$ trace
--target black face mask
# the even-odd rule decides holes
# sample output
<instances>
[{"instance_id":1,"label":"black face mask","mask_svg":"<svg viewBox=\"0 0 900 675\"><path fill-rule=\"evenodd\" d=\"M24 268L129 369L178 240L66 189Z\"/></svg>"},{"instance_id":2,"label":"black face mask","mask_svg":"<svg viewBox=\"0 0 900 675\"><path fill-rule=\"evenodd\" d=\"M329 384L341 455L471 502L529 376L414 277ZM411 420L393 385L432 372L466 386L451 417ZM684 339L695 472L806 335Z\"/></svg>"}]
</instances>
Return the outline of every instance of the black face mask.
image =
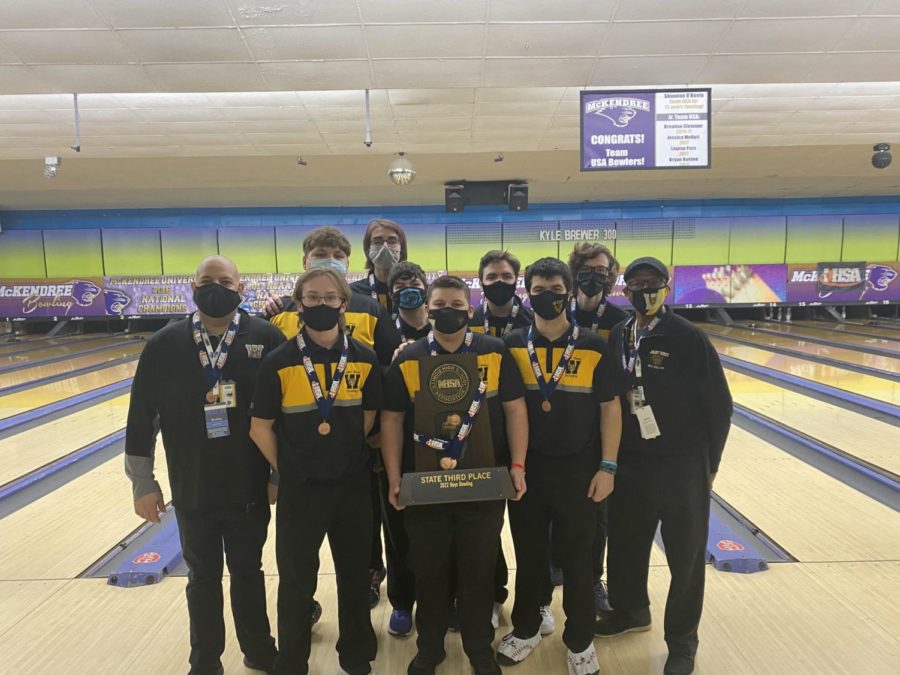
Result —
<instances>
[{"instance_id":1,"label":"black face mask","mask_svg":"<svg viewBox=\"0 0 900 675\"><path fill-rule=\"evenodd\" d=\"M300 320L308 327L317 331L329 331L337 325L340 315L340 307L330 307L324 304L320 304L315 306L309 307L303 304L303 310L300 314Z\"/></svg>"},{"instance_id":2,"label":"black face mask","mask_svg":"<svg viewBox=\"0 0 900 675\"><path fill-rule=\"evenodd\" d=\"M433 322L433 326L436 331L445 334L454 334L466 326L469 321L468 311L449 307L444 307L439 309L429 310L428 317Z\"/></svg>"},{"instance_id":3,"label":"black face mask","mask_svg":"<svg viewBox=\"0 0 900 675\"><path fill-rule=\"evenodd\" d=\"M496 281L488 285L483 285L483 294L488 300L496 305L500 306L504 305L508 302L515 296L516 283L508 283L501 281Z\"/></svg>"},{"instance_id":4,"label":"black face mask","mask_svg":"<svg viewBox=\"0 0 900 675\"><path fill-rule=\"evenodd\" d=\"M201 313L213 318L223 318L234 312L241 303L241 295L236 291L227 288L217 283L209 283L201 286L197 286L193 293L193 301Z\"/></svg>"},{"instance_id":5,"label":"black face mask","mask_svg":"<svg viewBox=\"0 0 900 675\"><path fill-rule=\"evenodd\" d=\"M546 320L552 320L558 317L565 309L568 297L568 293L555 293L551 291L545 291L536 295L530 295L531 306L537 315Z\"/></svg>"},{"instance_id":6,"label":"black face mask","mask_svg":"<svg viewBox=\"0 0 900 675\"><path fill-rule=\"evenodd\" d=\"M587 268L580 271L576 277L576 282L579 289L588 297L593 297L599 294L604 293L607 281L607 276L593 269Z\"/></svg>"}]
</instances>

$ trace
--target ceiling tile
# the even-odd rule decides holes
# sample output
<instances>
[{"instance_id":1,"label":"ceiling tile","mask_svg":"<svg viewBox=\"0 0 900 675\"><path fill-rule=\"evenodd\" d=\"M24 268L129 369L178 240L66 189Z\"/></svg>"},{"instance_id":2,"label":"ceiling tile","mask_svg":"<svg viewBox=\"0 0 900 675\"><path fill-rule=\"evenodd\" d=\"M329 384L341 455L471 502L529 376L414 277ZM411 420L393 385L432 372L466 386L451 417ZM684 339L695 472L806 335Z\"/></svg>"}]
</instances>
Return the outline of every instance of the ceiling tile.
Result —
<instances>
[{"instance_id":1,"label":"ceiling tile","mask_svg":"<svg viewBox=\"0 0 900 675\"><path fill-rule=\"evenodd\" d=\"M746 2L739 15L747 17L813 17L836 16L855 16L862 13L870 3L870 0L791 0L787 3L783 0L751 0Z\"/></svg>"},{"instance_id":2,"label":"ceiling tile","mask_svg":"<svg viewBox=\"0 0 900 675\"><path fill-rule=\"evenodd\" d=\"M293 0L289 3L274 4L270 2L254 0L224 0L238 24L243 26L264 25L296 25L358 23L360 19L356 0L329 0L325 2L318 0Z\"/></svg>"},{"instance_id":3,"label":"ceiling tile","mask_svg":"<svg viewBox=\"0 0 900 675\"><path fill-rule=\"evenodd\" d=\"M592 21L604 21L610 19L616 10L617 0L566 0L566 2L554 3L543 0L491 0L488 21L571 21L575 22Z\"/></svg>"},{"instance_id":4,"label":"ceiling tile","mask_svg":"<svg viewBox=\"0 0 900 675\"><path fill-rule=\"evenodd\" d=\"M458 89L388 89L389 100L392 105L459 103L474 103L476 88L460 88Z\"/></svg>"},{"instance_id":5,"label":"ceiling tile","mask_svg":"<svg viewBox=\"0 0 900 675\"><path fill-rule=\"evenodd\" d=\"M449 118L439 117L418 117L414 118L398 119L394 121L394 128L401 133L408 131L460 131L471 130L473 121L471 117L453 117Z\"/></svg>"},{"instance_id":6,"label":"ceiling tile","mask_svg":"<svg viewBox=\"0 0 900 675\"><path fill-rule=\"evenodd\" d=\"M710 57L704 56L657 56L653 57L622 57L612 58L600 57L587 83L593 88L620 87L656 87L685 85L713 81L722 81L702 77L701 73Z\"/></svg>"},{"instance_id":7,"label":"ceiling tile","mask_svg":"<svg viewBox=\"0 0 900 675\"><path fill-rule=\"evenodd\" d=\"M377 60L372 62L377 86L382 89L407 88L423 85L427 87L480 87L482 63L480 59L435 59L433 60Z\"/></svg>"},{"instance_id":8,"label":"ceiling tile","mask_svg":"<svg viewBox=\"0 0 900 675\"><path fill-rule=\"evenodd\" d=\"M527 83L533 86L556 86L562 83L571 85L586 83L595 62L594 58L517 58L491 58L485 60L485 71L484 76L485 86L503 86L515 83Z\"/></svg>"},{"instance_id":9,"label":"ceiling tile","mask_svg":"<svg viewBox=\"0 0 900 675\"><path fill-rule=\"evenodd\" d=\"M314 62L309 61L260 63L259 68L269 88L275 90L294 90L299 91L336 89L345 90L349 88L358 89L372 88L373 84L369 63L365 59L356 61L336 61Z\"/></svg>"},{"instance_id":10,"label":"ceiling tile","mask_svg":"<svg viewBox=\"0 0 900 675\"><path fill-rule=\"evenodd\" d=\"M141 2L117 0L90 0L92 5L114 28L131 27L148 27L175 28L201 26L234 26L232 16L228 8L222 0L153 0L153 2Z\"/></svg>"},{"instance_id":11,"label":"ceiling tile","mask_svg":"<svg viewBox=\"0 0 900 675\"><path fill-rule=\"evenodd\" d=\"M616 21L639 20L659 21L676 19L681 20L722 19L731 19L739 13L746 0L692 0L688 2L620 2L615 14Z\"/></svg>"},{"instance_id":12,"label":"ceiling tile","mask_svg":"<svg viewBox=\"0 0 900 675\"><path fill-rule=\"evenodd\" d=\"M322 144L322 136L309 125L305 131L299 129L291 133L247 133L241 134L250 142L254 144L265 145L309 144Z\"/></svg>"},{"instance_id":13,"label":"ceiling tile","mask_svg":"<svg viewBox=\"0 0 900 675\"><path fill-rule=\"evenodd\" d=\"M409 2L409 0L367 0L359 3L364 23L440 23L481 22L486 19L486 3L481 0L456 0L452 2Z\"/></svg>"},{"instance_id":14,"label":"ceiling tile","mask_svg":"<svg viewBox=\"0 0 900 675\"><path fill-rule=\"evenodd\" d=\"M0 3L0 26L7 30L24 29L39 29L46 30L58 28L107 28L106 22L95 13L88 0L67 0L63 2L56 0L29 0L25 2L17 2L11 1Z\"/></svg>"},{"instance_id":15,"label":"ceiling tile","mask_svg":"<svg viewBox=\"0 0 900 675\"><path fill-rule=\"evenodd\" d=\"M797 54L784 55L778 54L756 54L754 55L715 55L708 57L707 63L700 73L696 81L735 83L765 83L776 82L793 83L806 81L807 76L821 59L819 55Z\"/></svg>"},{"instance_id":16,"label":"ceiling tile","mask_svg":"<svg viewBox=\"0 0 900 675\"><path fill-rule=\"evenodd\" d=\"M723 34L719 49L723 53L733 53L778 52L782 53L801 52L820 52L835 49L853 21L846 18L815 19L806 17L802 19L780 19L742 20L733 22Z\"/></svg>"},{"instance_id":17,"label":"ceiling tile","mask_svg":"<svg viewBox=\"0 0 900 675\"><path fill-rule=\"evenodd\" d=\"M233 89L244 91L264 90L266 86L255 64L247 63L214 64L204 63L193 63L191 64L149 64L145 66L147 74L156 84L156 89L163 91L202 92L206 91L217 92Z\"/></svg>"},{"instance_id":18,"label":"ceiling tile","mask_svg":"<svg viewBox=\"0 0 900 675\"><path fill-rule=\"evenodd\" d=\"M832 82L855 81L864 81L869 82L881 80L896 81L900 72L900 52L881 53L873 52L871 53L835 53L824 55L809 72L807 79L811 81Z\"/></svg>"},{"instance_id":19,"label":"ceiling tile","mask_svg":"<svg viewBox=\"0 0 900 675\"><path fill-rule=\"evenodd\" d=\"M475 24L436 24L434 25L391 25L367 26L365 31L370 57L375 58L403 58L410 57L421 58L426 57L431 58L450 57L455 58L482 57L484 45L484 26Z\"/></svg>"},{"instance_id":20,"label":"ceiling tile","mask_svg":"<svg viewBox=\"0 0 900 675\"><path fill-rule=\"evenodd\" d=\"M74 91L90 93L94 92L103 93L128 92L134 91L141 92L152 91L156 88L142 67L137 65L79 65L69 64L67 65L36 65L30 67L35 76L51 83L51 87L59 91Z\"/></svg>"},{"instance_id":21,"label":"ceiling tile","mask_svg":"<svg viewBox=\"0 0 900 675\"><path fill-rule=\"evenodd\" d=\"M183 108L167 108L151 109L147 108L135 109L135 114L139 120L149 123L169 123L183 121L208 121L212 120L225 121L225 118L220 108L181 107Z\"/></svg>"},{"instance_id":22,"label":"ceiling tile","mask_svg":"<svg viewBox=\"0 0 900 675\"><path fill-rule=\"evenodd\" d=\"M513 105L509 103L495 102L480 102L475 104L475 114L479 116L487 116L498 115L502 116L515 115L554 115L560 103L556 100L545 102L520 102Z\"/></svg>"},{"instance_id":23,"label":"ceiling tile","mask_svg":"<svg viewBox=\"0 0 900 675\"><path fill-rule=\"evenodd\" d=\"M474 104L470 103L461 103L459 104L443 104L429 105L425 104L415 105L396 105L392 106L393 114L396 119L423 118L436 117L471 117L473 113Z\"/></svg>"},{"instance_id":24,"label":"ceiling tile","mask_svg":"<svg viewBox=\"0 0 900 675\"><path fill-rule=\"evenodd\" d=\"M713 53L720 44L723 33L732 23L728 21L711 20L704 21L647 22L627 23L616 22L610 25L603 38L600 54L612 56L667 54L700 54Z\"/></svg>"},{"instance_id":25,"label":"ceiling tile","mask_svg":"<svg viewBox=\"0 0 900 675\"><path fill-rule=\"evenodd\" d=\"M900 32L900 11L897 17L858 18L849 23L848 29L833 48L838 51L898 51L897 37Z\"/></svg>"},{"instance_id":26,"label":"ceiling tile","mask_svg":"<svg viewBox=\"0 0 900 675\"><path fill-rule=\"evenodd\" d=\"M137 29L122 31L118 33L140 61L161 63L190 62L250 61L251 57L236 28L224 28L163 30L147 30Z\"/></svg>"},{"instance_id":27,"label":"ceiling tile","mask_svg":"<svg viewBox=\"0 0 900 675\"><path fill-rule=\"evenodd\" d=\"M603 35L607 28L607 23L539 23L535 24L492 24L488 26L485 52L486 56L514 56L529 57L552 56L595 56L600 53L600 47Z\"/></svg>"},{"instance_id":28,"label":"ceiling tile","mask_svg":"<svg viewBox=\"0 0 900 675\"><path fill-rule=\"evenodd\" d=\"M287 61L313 59L320 60L342 60L367 57L361 26L295 26L285 27L244 28L242 32L253 55L258 61Z\"/></svg>"},{"instance_id":29,"label":"ceiling tile","mask_svg":"<svg viewBox=\"0 0 900 675\"><path fill-rule=\"evenodd\" d=\"M25 63L41 63L60 64L64 63L95 64L110 64L129 63L135 60L133 53L127 49L115 32L107 30L55 30L51 31L6 31L0 36L5 50L13 52Z\"/></svg>"},{"instance_id":30,"label":"ceiling tile","mask_svg":"<svg viewBox=\"0 0 900 675\"><path fill-rule=\"evenodd\" d=\"M567 87L500 87L480 88L476 90L476 99L479 103L486 102L516 103L521 102L558 102L567 91Z\"/></svg>"}]
</instances>

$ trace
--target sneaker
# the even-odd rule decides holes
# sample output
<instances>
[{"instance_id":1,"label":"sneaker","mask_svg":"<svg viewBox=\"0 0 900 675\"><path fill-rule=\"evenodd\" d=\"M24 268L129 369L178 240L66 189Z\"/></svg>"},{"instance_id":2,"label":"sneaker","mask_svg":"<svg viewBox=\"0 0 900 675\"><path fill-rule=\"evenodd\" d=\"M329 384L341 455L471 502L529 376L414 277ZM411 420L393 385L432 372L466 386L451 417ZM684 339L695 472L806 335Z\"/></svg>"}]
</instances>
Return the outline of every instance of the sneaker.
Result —
<instances>
[{"instance_id":1,"label":"sneaker","mask_svg":"<svg viewBox=\"0 0 900 675\"><path fill-rule=\"evenodd\" d=\"M311 620L311 626L314 625L321 619L323 611L320 603L314 599L313 601L314 603Z\"/></svg>"},{"instance_id":2,"label":"sneaker","mask_svg":"<svg viewBox=\"0 0 900 675\"><path fill-rule=\"evenodd\" d=\"M594 632L595 636L603 638L608 638L627 633L634 632L643 632L651 630L651 621L648 611L645 619L636 620L621 613L613 611L609 614L600 618L596 623Z\"/></svg>"},{"instance_id":3,"label":"sneaker","mask_svg":"<svg viewBox=\"0 0 900 675\"><path fill-rule=\"evenodd\" d=\"M598 675L600 671L599 665L595 649L592 642L587 649L577 654L569 650L567 655L568 671L568 675Z\"/></svg>"},{"instance_id":4,"label":"sneaker","mask_svg":"<svg viewBox=\"0 0 900 675\"><path fill-rule=\"evenodd\" d=\"M682 652L670 652L664 667L663 675L690 675L694 670L694 654Z\"/></svg>"},{"instance_id":5,"label":"sneaker","mask_svg":"<svg viewBox=\"0 0 900 675\"><path fill-rule=\"evenodd\" d=\"M493 604L491 624L495 630L499 628L503 605L498 602L494 602Z\"/></svg>"},{"instance_id":6,"label":"sneaker","mask_svg":"<svg viewBox=\"0 0 900 675\"><path fill-rule=\"evenodd\" d=\"M438 665L443 662L446 657L446 653L441 653L436 659L425 655L419 652L410 663L407 669L407 675L435 675L435 670Z\"/></svg>"},{"instance_id":7,"label":"sneaker","mask_svg":"<svg viewBox=\"0 0 900 675\"><path fill-rule=\"evenodd\" d=\"M375 608L380 603L380 587L386 575L386 570L382 568L379 570L370 570L371 574L371 583L369 591L369 604L370 610Z\"/></svg>"},{"instance_id":8,"label":"sneaker","mask_svg":"<svg viewBox=\"0 0 900 675\"><path fill-rule=\"evenodd\" d=\"M608 595L605 583L599 578L594 585L594 592L595 610L596 614L602 616L613 611L608 599Z\"/></svg>"},{"instance_id":9,"label":"sneaker","mask_svg":"<svg viewBox=\"0 0 900 675\"><path fill-rule=\"evenodd\" d=\"M454 632L459 632L460 628L457 608L455 602L450 605L448 609L448 613L447 626L449 631Z\"/></svg>"},{"instance_id":10,"label":"sneaker","mask_svg":"<svg viewBox=\"0 0 900 675\"><path fill-rule=\"evenodd\" d=\"M274 663L264 664L253 660L245 655L243 658L243 664L247 669L265 672L268 675L274 671Z\"/></svg>"},{"instance_id":11,"label":"sneaker","mask_svg":"<svg viewBox=\"0 0 900 675\"><path fill-rule=\"evenodd\" d=\"M369 675L372 671L371 666L368 662L357 665L349 665L342 663L339 658L339 664L342 672L348 675Z\"/></svg>"},{"instance_id":12,"label":"sneaker","mask_svg":"<svg viewBox=\"0 0 900 675\"><path fill-rule=\"evenodd\" d=\"M555 618L549 605L545 605L540 607L541 622L540 633L543 636L549 635L553 633L555 629Z\"/></svg>"},{"instance_id":13,"label":"sneaker","mask_svg":"<svg viewBox=\"0 0 900 675\"><path fill-rule=\"evenodd\" d=\"M388 633L394 636L405 637L411 633L413 624L412 612L405 610L393 610L389 620Z\"/></svg>"},{"instance_id":14,"label":"sneaker","mask_svg":"<svg viewBox=\"0 0 900 675\"><path fill-rule=\"evenodd\" d=\"M563 574L562 569L551 564L550 567L550 578L551 582L554 587L563 586Z\"/></svg>"},{"instance_id":15,"label":"sneaker","mask_svg":"<svg viewBox=\"0 0 900 675\"><path fill-rule=\"evenodd\" d=\"M497 650L497 660L501 665L510 666L516 665L524 661L541 642L541 635L539 631L537 634L530 638L518 638L511 632L503 638L500 643Z\"/></svg>"},{"instance_id":16,"label":"sneaker","mask_svg":"<svg viewBox=\"0 0 900 675\"><path fill-rule=\"evenodd\" d=\"M476 662L470 661L474 674L475 675L502 675L502 671L499 664L492 657Z\"/></svg>"}]
</instances>

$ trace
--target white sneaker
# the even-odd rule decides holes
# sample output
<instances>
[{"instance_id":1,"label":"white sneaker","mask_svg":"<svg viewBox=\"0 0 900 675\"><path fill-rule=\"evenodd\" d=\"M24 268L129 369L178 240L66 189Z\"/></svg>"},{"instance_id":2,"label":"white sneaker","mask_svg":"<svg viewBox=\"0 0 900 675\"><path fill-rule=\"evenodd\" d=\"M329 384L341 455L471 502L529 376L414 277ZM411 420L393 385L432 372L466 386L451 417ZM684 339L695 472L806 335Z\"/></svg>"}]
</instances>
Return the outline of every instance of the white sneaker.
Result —
<instances>
[{"instance_id":1,"label":"white sneaker","mask_svg":"<svg viewBox=\"0 0 900 675\"><path fill-rule=\"evenodd\" d=\"M549 635L553 633L555 629L555 619L550 606L540 606L540 613L541 617L540 634L543 636Z\"/></svg>"},{"instance_id":2,"label":"white sneaker","mask_svg":"<svg viewBox=\"0 0 900 675\"><path fill-rule=\"evenodd\" d=\"M541 642L541 636L540 632L533 637L526 639L516 637L511 633L505 636L501 641L498 647L497 652L498 662L502 665L510 666L518 664L525 660Z\"/></svg>"},{"instance_id":3,"label":"white sneaker","mask_svg":"<svg viewBox=\"0 0 900 675\"><path fill-rule=\"evenodd\" d=\"M567 655L568 669L568 675L598 675L600 670L595 649L592 642L587 649L580 653L575 654L569 650Z\"/></svg>"},{"instance_id":4,"label":"white sneaker","mask_svg":"<svg viewBox=\"0 0 900 675\"><path fill-rule=\"evenodd\" d=\"M493 604L492 617L491 622L494 629L498 629L500 622L503 607L502 603L494 602Z\"/></svg>"}]
</instances>

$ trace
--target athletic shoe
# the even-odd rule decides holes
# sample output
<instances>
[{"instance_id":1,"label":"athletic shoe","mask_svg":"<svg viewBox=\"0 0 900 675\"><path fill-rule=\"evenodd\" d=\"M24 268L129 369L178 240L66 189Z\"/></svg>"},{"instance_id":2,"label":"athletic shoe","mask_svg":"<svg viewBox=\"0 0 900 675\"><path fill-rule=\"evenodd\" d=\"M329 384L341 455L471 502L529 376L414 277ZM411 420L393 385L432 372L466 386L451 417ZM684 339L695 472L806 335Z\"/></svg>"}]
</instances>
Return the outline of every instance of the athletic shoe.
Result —
<instances>
[{"instance_id":1,"label":"athletic shoe","mask_svg":"<svg viewBox=\"0 0 900 675\"><path fill-rule=\"evenodd\" d=\"M311 621L311 626L314 625L321 619L323 611L320 603L314 599L313 602L314 604L312 612Z\"/></svg>"},{"instance_id":2,"label":"athletic shoe","mask_svg":"<svg viewBox=\"0 0 900 675\"><path fill-rule=\"evenodd\" d=\"M499 627L502 613L503 604L498 602L494 602L493 604L491 624L495 630Z\"/></svg>"},{"instance_id":3,"label":"athletic shoe","mask_svg":"<svg viewBox=\"0 0 900 675\"><path fill-rule=\"evenodd\" d=\"M459 632L460 628L458 613L455 601L453 602L448 609L448 617L447 622L448 630L452 632Z\"/></svg>"},{"instance_id":4,"label":"athletic shoe","mask_svg":"<svg viewBox=\"0 0 900 675\"><path fill-rule=\"evenodd\" d=\"M599 675L600 670L596 653L593 643L591 643L587 649L577 654L569 650L567 655L568 671L568 675Z\"/></svg>"},{"instance_id":5,"label":"athletic shoe","mask_svg":"<svg viewBox=\"0 0 900 675\"><path fill-rule=\"evenodd\" d=\"M601 616L612 612L612 608L609 602L606 586L602 580L598 579L594 585L594 592L595 610L596 614Z\"/></svg>"},{"instance_id":6,"label":"athletic shoe","mask_svg":"<svg viewBox=\"0 0 900 675\"><path fill-rule=\"evenodd\" d=\"M425 655L419 652L410 663L407 670L407 675L435 675L435 670L437 666L443 662L446 657L446 653L442 652L436 659Z\"/></svg>"},{"instance_id":7,"label":"athletic shoe","mask_svg":"<svg viewBox=\"0 0 900 675\"><path fill-rule=\"evenodd\" d=\"M553 633L555 629L555 619L550 606L546 605L540 607L541 622L540 633L543 636L549 635Z\"/></svg>"},{"instance_id":8,"label":"athletic shoe","mask_svg":"<svg viewBox=\"0 0 900 675\"><path fill-rule=\"evenodd\" d=\"M690 675L694 670L694 654L681 652L670 652L664 667L664 675Z\"/></svg>"},{"instance_id":9,"label":"athletic shoe","mask_svg":"<svg viewBox=\"0 0 900 675\"><path fill-rule=\"evenodd\" d=\"M413 624L412 612L405 610L393 610L389 620L388 633L398 637L406 637L411 633Z\"/></svg>"},{"instance_id":10,"label":"athletic shoe","mask_svg":"<svg viewBox=\"0 0 900 675\"><path fill-rule=\"evenodd\" d=\"M497 650L497 659L500 664L506 666L511 666L516 665L524 661L541 642L541 635L539 631L534 637L524 639L516 637L513 633L510 633L503 638L500 643Z\"/></svg>"},{"instance_id":11,"label":"athletic shoe","mask_svg":"<svg viewBox=\"0 0 900 675\"><path fill-rule=\"evenodd\" d=\"M649 611L646 612L645 618L635 619L625 616L623 613L614 611L609 614L600 618L596 623L594 632L595 636L603 638L608 638L631 632L644 632L651 630L651 622Z\"/></svg>"},{"instance_id":12,"label":"athletic shoe","mask_svg":"<svg viewBox=\"0 0 900 675\"><path fill-rule=\"evenodd\" d=\"M359 665L346 665L339 660L339 664L342 672L348 675L369 675L372 671L370 663L367 662Z\"/></svg>"},{"instance_id":13,"label":"athletic shoe","mask_svg":"<svg viewBox=\"0 0 900 675\"><path fill-rule=\"evenodd\" d=\"M382 568L379 570L370 570L371 576L371 583L369 591L369 604L370 610L375 608L380 603L380 586L386 575L386 570Z\"/></svg>"},{"instance_id":14,"label":"athletic shoe","mask_svg":"<svg viewBox=\"0 0 900 675\"><path fill-rule=\"evenodd\" d=\"M561 569L551 564L550 567L550 578L551 582L554 587L561 586L563 585L563 573Z\"/></svg>"},{"instance_id":15,"label":"athletic shoe","mask_svg":"<svg viewBox=\"0 0 900 675\"><path fill-rule=\"evenodd\" d=\"M492 657L482 660L474 662L470 661L474 674L475 675L502 675L502 671L499 664Z\"/></svg>"},{"instance_id":16,"label":"athletic shoe","mask_svg":"<svg viewBox=\"0 0 900 675\"><path fill-rule=\"evenodd\" d=\"M254 661L245 655L243 658L243 665L247 668L251 670L261 671L267 673L267 675L273 672L274 668L274 664L265 665L261 663Z\"/></svg>"}]
</instances>

